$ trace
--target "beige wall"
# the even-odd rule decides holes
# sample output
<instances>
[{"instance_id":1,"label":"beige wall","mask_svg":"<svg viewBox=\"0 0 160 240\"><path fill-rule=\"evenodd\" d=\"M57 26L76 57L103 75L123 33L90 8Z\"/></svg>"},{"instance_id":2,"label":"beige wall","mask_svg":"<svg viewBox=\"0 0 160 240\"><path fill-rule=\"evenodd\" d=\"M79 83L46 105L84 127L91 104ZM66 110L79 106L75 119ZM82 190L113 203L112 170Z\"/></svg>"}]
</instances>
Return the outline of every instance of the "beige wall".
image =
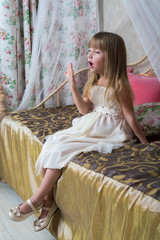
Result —
<instances>
[{"instance_id":1,"label":"beige wall","mask_svg":"<svg viewBox=\"0 0 160 240\"><path fill-rule=\"evenodd\" d=\"M116 32L118 34L122 36L125 42L127 50L127 61L128 63L137 61L142 58L145 54L145 53L136 33L134 27L131 22L122 0L103 0L99 0L99 4L102 1L103 7L103 30L106 31Z\"/></svg>"}]
</instances>

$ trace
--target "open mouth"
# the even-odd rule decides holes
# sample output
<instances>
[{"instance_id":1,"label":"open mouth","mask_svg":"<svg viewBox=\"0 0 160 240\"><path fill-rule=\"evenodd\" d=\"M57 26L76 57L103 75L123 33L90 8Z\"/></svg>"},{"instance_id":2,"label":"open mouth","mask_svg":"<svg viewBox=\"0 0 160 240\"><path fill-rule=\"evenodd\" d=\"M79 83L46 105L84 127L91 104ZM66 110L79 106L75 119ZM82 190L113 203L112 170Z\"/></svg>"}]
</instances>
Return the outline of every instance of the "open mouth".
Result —
<instances>
[{"instance_id":1,"label":"open mouth","mask_svg":"<svg viewBox=\"0 0 160 240\"><path fill-rule=\"evenodd\" d=\"M93 63L89 61L88 60L89 66L89 68L93 68Z\"/></svg>"}]
</instances>

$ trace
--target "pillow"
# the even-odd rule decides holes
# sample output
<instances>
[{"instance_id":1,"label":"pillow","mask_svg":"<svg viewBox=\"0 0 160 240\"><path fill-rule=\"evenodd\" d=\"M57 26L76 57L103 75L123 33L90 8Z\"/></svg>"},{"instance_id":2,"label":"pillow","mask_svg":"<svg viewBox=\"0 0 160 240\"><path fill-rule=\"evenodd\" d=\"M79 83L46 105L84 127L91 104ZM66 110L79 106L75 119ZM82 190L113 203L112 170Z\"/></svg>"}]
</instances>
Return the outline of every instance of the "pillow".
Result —
<instances>
[{"instance_id":1,"label":"pillow","mask_svg":"<svg viewBox=\"0 0 160 240\"><path fill-rule=\"evenodd\" d=\"M136 116L144 132L145 136L150 136L159 135L160 137L160 102L156 102L158 103L151 103L141 104L134 107Z\"/></svg>"},{"instance_id":2,"label":"pillow","mask_svg":"<svg viewBox=\"0 0 160 240\"><path fill-rule=\"evenodd\" d=\"M134 97L134 105L142 104L152 102L160 102L160 81L155 77L150 77L146 76L138 75L132 73L128 73L128 77L131 87L133 91Z\"/></svg>"},{"instance_id":3,"label":"pillow","mask_svg":"<svg viewBox=\"0 0 160 240\"><path fill-rule=\"evenodd\" d=\"M134 70L134 68L132 67L127 67L127 71L128 73L132 73Z\"/></svg>"}]
</instances>

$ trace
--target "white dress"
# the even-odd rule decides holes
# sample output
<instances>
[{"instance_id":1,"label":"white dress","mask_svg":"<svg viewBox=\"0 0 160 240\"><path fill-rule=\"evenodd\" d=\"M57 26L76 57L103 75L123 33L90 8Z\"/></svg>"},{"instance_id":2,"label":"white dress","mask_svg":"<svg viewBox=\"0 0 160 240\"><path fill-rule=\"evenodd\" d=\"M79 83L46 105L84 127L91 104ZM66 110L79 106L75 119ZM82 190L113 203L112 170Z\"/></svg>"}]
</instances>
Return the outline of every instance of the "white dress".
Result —
<instances>
[{"instance_id":1,"label":"white dress","mask_svg":"<svg viewBox=\"0 0 160 240\"><path fill-rule=\"evenodd\" d=\"M128 144L135 142L132 131L129 125L124 118L120 105L116 102L110 102L108 106L105 95L106 88L102 86L93 86L91 89L90 99L94 106L93 111L79 118L75 118L72 122L72 127L55 133L46 137L47 140L43 146L42 150L38 158L35 166L36 170L36 174L39 174L42 168L60 169L66 166L69 161L71 161L74 156L82 152L86 152L94 150L103 153L111 153L113 149L116 149Z\"/></svg>"}]
</instances>

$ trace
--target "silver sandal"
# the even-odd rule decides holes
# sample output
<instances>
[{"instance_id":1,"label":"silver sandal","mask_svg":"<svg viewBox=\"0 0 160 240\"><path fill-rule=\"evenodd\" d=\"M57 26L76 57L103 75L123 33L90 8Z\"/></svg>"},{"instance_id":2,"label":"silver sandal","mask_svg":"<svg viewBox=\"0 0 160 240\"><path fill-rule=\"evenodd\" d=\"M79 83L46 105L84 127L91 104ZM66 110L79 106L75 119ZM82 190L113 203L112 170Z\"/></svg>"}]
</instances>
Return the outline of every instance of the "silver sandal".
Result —
<instances>
[{"instance_id":1,"label":"silver sandal","mask_svg":"<svg viewBox=\"0 0 160 240\"><path fill-rule=\"evenodd\" d=\"M19 222L23 221L33 214L38 213L40 212L38 211L42 208L43 204L43 202L39 207L35 208L31 202L29 198L27 201L27 202L30 207L31 207L32 211L26 214L24 214L20 211L19 207L20 205L14 208L9 211L9 218L14 221Z\"/></svg>"},{"instance_id":2,"label":"silver sandal","mask_svg":"<svg viewBox=\"0 0 160 240\"><path fill-rule=\"evenodd\" d=\"M36 232L41 230L47 227L50 222L51 219L53 215L57 209L57 206L54 200L51 207L42 207L42 211L43 210L49 211L46 217L42 219L38 219L33 222L34 230Z\"/></svg>"}]
</instances>

